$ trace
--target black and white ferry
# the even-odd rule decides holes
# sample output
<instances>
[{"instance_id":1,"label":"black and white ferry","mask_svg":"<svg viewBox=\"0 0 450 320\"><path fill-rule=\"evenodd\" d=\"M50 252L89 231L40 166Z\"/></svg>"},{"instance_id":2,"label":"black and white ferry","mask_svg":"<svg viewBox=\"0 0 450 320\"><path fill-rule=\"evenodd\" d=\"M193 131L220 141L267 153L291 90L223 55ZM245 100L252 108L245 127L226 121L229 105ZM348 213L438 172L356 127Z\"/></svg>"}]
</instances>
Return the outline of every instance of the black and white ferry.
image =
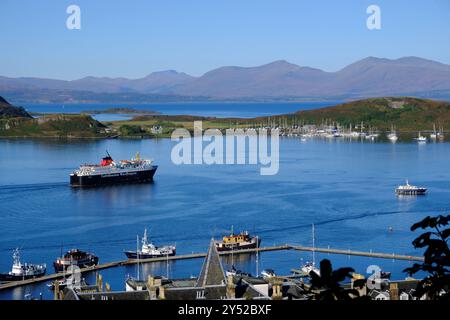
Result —
<instances>
[{"instance_id":1,"label":"black and white ferry","mask_svg":"<svg viewBox=\"0 0 450 320\"><path fill-rule=\"evenodd\" d=\"M26 263L22 264L20 260L20 254L19 249L15 249L13 255L13 264L11 272L0 274L0 281L2 282L23 280L41 277L45 275L46 271L46 264L28 264Z\"/></svg>"},{"instance_id":2,"label":"black and white ferry","mask_svg":"<svg viewBox=\"0 0 450 320\"><path fill-rule=\"evenodd\" d=\"M158 166L153 165L153 160L145 159L141 159L138 152L134 159L126 160L114 161L108 152L106 157L102 158L101 164L86 164L82 165L70 175L70 183L72 187L88 187L112 184L121 183L151 182Z\"/></svg>"},{"instance_id":3,"label":"black and white ferry","mask_svg":"<svg viewBox=\"0 0 450 320\"><path fill-rule=\"evenodd\" d=\"M398 186L395 190L396 194L399 195L422 195L426 194L427 190L427 188L410 185L408 180L406 180L406 185L404 185Z\"/></svg>"},{"instance_id":4,"label":"black and white ferry","mask_svg":"<svg viewBox=\"0 0 450 320\"><path fill-rule=\"evenodd\" d=\"M147 229L145 229L144 234L141 241L142 245L141 250L131 251L125 251L126 256L130 259L145 259L159 257L174 256L176 253L176 245L170 245L159 247L155 246L153 243L148 241L147 233Z\"/></svg>"}]
</instances>

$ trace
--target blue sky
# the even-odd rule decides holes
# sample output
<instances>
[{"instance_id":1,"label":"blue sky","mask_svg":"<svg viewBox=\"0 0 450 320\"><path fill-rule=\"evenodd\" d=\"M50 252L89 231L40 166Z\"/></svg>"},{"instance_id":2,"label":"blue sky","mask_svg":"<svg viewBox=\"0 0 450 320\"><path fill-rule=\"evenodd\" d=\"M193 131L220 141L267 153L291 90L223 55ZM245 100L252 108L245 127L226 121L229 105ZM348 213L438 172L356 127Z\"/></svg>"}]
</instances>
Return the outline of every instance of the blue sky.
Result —
<instances>
[{"instance_id":1,"label":"blue sky","mask_svg":"<svg viewBox=\"0 0 450 320\"><path fill-rule=\"evenodd\" d=\"M195 75L200 75L214 68L227 65L254 66L281 59L304 66L316 67L328 71L335 71L356 60L369 56L396 58L404 56L418 56L450 64L450 0L411 1L401 0L347 0L343 1L321 0L310 1L298 0L151 0L115 1L93 0L0 0L0 75L13 77L30 76L64 79L75 79L90 75L98 76L138 78L155 71L173 69ZM382 30L368 30L366 26L366 7L376 3L381 9ZM81 7L81 30L70 30L66 28L67 8L71 3Z\"/></svg>"}]
</instances>

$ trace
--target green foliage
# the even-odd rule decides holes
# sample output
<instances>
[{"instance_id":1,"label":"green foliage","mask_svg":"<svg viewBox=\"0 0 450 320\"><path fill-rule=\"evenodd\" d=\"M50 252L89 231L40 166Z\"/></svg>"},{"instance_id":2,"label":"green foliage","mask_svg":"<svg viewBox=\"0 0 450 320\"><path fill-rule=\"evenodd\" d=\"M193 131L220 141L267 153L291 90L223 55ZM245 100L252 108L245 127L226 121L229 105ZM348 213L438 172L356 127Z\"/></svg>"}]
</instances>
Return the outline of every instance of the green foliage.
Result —
<instances>
[{"instance_id":1,"label":"green foliage","mask_svg":"<svg viewBox=\"0 0 450 320\"><path fill-rule=\"evenodd\" d=\"M350 300L359 297L359 292L355 289L344 289L340 283L346 279L351 279L354 269L348 267L335 270L332 269L332 263L327 259L325 259L320 262L320 275L313 271L310 272L311 282L310 292L316 300L332 301L333 300ZM355 281L354 286L361 287L364 285L364 281L358 280L360 281Z\"/></svg>"},{"instance_id":2,"label":"green foliage","mask_svg":"<svg viewBox=\"0 0 450 320\"><path fill-rule=\"evenodd\" d=\"M28 119L24 118L12 119L0 119L0 135L3 136L28 137L84 137L88 138L105 136L104 130L106 126L88 116L82 115L73 115L59 114L57 115L47 115L43 116L38 119Z\"/></svg>"},{"instance_id":3,"label":"green foliage","mask_svg":"<svg viewBox=\"0 0 450 320\"><path fill-rule=\"evenodd\" d=\"M307 110L298 112L293 116L308 124L313 124L320 125L326 120L329 122L337 122L341 125L346 126L351 125L359 125L362 121L365 126L375 127L382 130L390 130L391 124L395 125L398 130L403 131L432 130L434 124L439 127L441 126L448 127L450 124L450 103L445 101L437 101L405 97L397 97L395 98L381 98L360 100L339 105L315 110Z\"/></svg>"},{"instance_id":4,"label":"green foliage","mask_svg":"<svg viewBox=\"0 0 450 320\"><path fill-rule=\"evenodd\" d=\"M141 126L133 125L121 125L118 130L120 135L123 136L140 136L146 133L147 132L140 127Z\"/></svg>"},{"instance_id":5,"label":"green foliage","mask_svg":"<svg viewBox=\"0 0 450 320\"><path fill-rule=\"evenodd\" d=\"M415 294L418 297L422 297L425 293L429 299L442 300L450 300L449 285L450 287L450 252L448 244L448 238L450 235L450 229L443 229L442 227L447 226L450 220L450 215L444 216L440 215L436 217L427 217L412 226L411 231L419 229L430 230L422 234L413 241L413 247L422 249L425 248L424 257L424 262L420 264L416 263L411 267L404 270L411 276L421 271L429 275L419 282ZM445 294L440 293L445 292Z\"/></svg>"}]
</instances>

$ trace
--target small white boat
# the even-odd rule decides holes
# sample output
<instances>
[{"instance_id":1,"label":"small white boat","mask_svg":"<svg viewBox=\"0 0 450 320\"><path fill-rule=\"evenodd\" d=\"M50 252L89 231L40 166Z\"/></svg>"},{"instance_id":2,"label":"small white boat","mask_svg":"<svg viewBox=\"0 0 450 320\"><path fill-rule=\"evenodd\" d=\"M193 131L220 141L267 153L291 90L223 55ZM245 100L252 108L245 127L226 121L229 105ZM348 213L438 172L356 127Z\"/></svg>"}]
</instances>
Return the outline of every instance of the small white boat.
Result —
<instances>
[{"instance_id":1,"label":"small white boat","mask_svg":"<svg viewBox=\"0 0 450 320\"><path fill-rule=\"evenodd\" d=\"M435 140L437 139L437 135L438 135L436 131L436 127L434 123L433 126L433 133L430 134L430 139Z\"/></svg>"},{"instance_id":2,"label":"small white boat","mask_svg":"<svg viewBox=\"0 0 450 320\"><path fill-rule=\"evenodd\" d=\"M391 131L387 136L387 137L390 141L395 143L398 139L398 137L395 131L393 126L391 126Z\"/></svg>"},{"instance_id":3,"label":"small white boat","mask_svg":"<svg viewBox=\"0 0 450 320\"><path fill-rule=\"evenodd\" d=\"M427 142L427 138L421 135L420 131L418 134L418 137L414 139L419 143L425 143Z\"/></svg>"},{"instance_id":4,"label":"small white boat","mask_svg":"<svg viewBox=\"0 0 450 320\"><path fill-rule=\"evenodd\" d=\"M261 272L261 276L265 279L268 279L276 276L276 275L273 269L265 269Z\"/></svg>"},{"instance_id":5,"label":"small white boat","mask_svg":"<svg viewBox=\"0 0 450 320\"><path fill-rule=\"evenodd\" d=\"M390 141L392 142L396 142L398 140L398 136L394 133L389 133L391 134L387 134L389 135L387 136Z\"/></svg>"},{"instance_id":6,"label":"small white boat","mask_svg":"<svg viewBox=\"0 0 450 320\"><path fill-rule=\"evenodd\" d=\"M315 260L315 227L313 223L312 226L312 262L307 262L303 265L302 265L300 270L305 274L308 275L313 271L314 272L318 275L320 275L320 270L316 267Z\"/></svg>"},{"instance_id":7,"label":"small white boat","mask_svg":"<svg viewBox=\"0 0 450 320\"><path fill-rule=\"evenodd\" d=\"M427 188L414 186L415 185L410 185L408 180L406 180L406 183L407 184L398 186L395 191L397 195L423 195L427 192Z\"/></svg>"}]
</instances>

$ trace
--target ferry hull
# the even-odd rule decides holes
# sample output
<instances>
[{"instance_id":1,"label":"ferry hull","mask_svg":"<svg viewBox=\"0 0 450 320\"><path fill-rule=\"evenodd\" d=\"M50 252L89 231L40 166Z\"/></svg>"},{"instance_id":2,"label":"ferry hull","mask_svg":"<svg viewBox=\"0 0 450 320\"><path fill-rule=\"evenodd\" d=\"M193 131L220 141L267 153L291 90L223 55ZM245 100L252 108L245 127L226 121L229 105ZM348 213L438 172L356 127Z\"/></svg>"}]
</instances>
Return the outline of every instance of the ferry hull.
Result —
<instances>
[{"instance_id":1,"label":"ferry hull","mask_svg":"<svg viewBox=\"0 0 450 320\"><path fill-rule=\"evenodd\" d=\"M32 275L18 275L4 274L0 274L0 282L18 281L31 279L38 278L44 276L46 272L44 270L44 272Z\"/></svg>"},{"instance_id":2,"label":"ferry hull","mask_svg":"<svg viewBox=\"0 0 450 320\"><path fill-rule=\"evenodd\" d=\"M70 183L72 187L92 187L106 185L125 183L140 183L151 182L153 181L153 177L157 169L157 166L152 166L152 168L148 170L111 174L97 175L79 176L75 174L71 174L70 179Z\"/></svg>"},{"instance_id":3,"label":"ferry hull","mask_svg":"<svg viewBox=\"0 0 450 320\"><path fill-rule=\"evenodd\" d=\"M135 251L125 251L125 255L126 255L128 259L146 259L164 257L169 256L173 256L177 253L174 251L170 254L167 255L161 254L160 255L152 254L139 253L139 254Z\"/></svg>"}]
</instances>

